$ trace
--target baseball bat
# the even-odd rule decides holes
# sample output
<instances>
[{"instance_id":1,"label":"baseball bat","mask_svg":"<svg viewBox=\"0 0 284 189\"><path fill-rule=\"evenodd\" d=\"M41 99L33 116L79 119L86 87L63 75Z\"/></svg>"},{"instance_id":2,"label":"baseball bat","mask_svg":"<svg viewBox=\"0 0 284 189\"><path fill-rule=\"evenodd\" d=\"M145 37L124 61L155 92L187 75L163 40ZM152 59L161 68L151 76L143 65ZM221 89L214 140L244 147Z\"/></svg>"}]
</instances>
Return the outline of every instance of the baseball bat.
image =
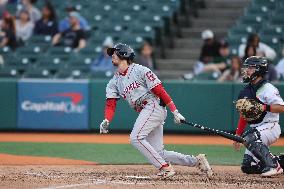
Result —
<instances>
[{"instance_id":1,"label":"baseball bat","mask_svg":"<svg viewBox=\"0 0 284 189\"><path fill-rule=\"evenodd\" d=\"M194 123L185 121L180 121L183 123L190 126L204 130L210 133L218 135L223 137L240 143L244 143L246 142L244 138L240 136L234 135L224 131L217 130L210 128Z\"/></svg>"}]
</instances>

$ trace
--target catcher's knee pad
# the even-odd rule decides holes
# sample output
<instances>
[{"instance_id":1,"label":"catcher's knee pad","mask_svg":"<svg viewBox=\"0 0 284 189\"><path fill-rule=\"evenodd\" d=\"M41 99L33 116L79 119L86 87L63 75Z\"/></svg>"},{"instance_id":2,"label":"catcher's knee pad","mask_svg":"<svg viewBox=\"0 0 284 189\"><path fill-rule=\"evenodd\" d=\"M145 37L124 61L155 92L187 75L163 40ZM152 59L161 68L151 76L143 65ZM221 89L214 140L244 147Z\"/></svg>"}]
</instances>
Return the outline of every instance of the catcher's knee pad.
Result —
<instances>
[{"instance_id":1,"label":"catcher's knee pad","mask_svg":"<svg viewBox=\"0 0 284 189\"><path fill-rule=\"evenodd\" d=\"M277 166L276 162L270 152L267 146L263 144L261 139L260 137L260 133L257 129L253 128L252 128L246 132L243 136L246 141L245 145L248 150L258 159L262 162L261 163L265 165L265 167L269 167L268 168Z\"/></svg>"},{"instance_id":2,"label":"catcher's knee pad","mask_svg":"<svg viewBox=\"0 0 284 189\"><path fill-rule=\"evenodd\" d=\"M243 161L241 167L242 172L248 174L261 174L264 167L261 163L257 163L253 158L253 157L247 154L244 154Z\"/></svg>"}]
</instances>

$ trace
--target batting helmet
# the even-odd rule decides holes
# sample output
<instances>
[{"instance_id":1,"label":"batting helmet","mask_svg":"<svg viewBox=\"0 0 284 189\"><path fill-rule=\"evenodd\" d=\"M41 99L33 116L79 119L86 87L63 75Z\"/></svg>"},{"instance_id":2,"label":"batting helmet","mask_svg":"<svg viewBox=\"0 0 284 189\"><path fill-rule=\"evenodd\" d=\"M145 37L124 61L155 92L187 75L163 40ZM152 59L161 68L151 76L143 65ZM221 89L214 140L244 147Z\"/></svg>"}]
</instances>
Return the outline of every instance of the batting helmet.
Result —
<instances>
[{"instance_id":1,"label":"batting helmet","mask_svg":"<svg viewBox=\"0 0 284 189\"><path fill-rule=\"evenodd\" d=\"M268 71L268 61L266 58L257 56L252 56L248 58L247 58L243 64L242 69L242 74L243 82L248 83L246 82L250 82L254 80L259 76L264 77L265 75ZM247 74L245 70L246 69L248 68L251 67L255 68L255 70L253 74L249 76Z\"/></svg>"},{"instance_id":2,"label":"batting helmet","mask_svg":"<svg viewBox=\"0 0 284 189\"><path fill-rule=\"evenodd\" d=\"M135 56L134 50L128 45L120 43L116 44L113 48L109 48L107 49L107 53L110 57L111 56L115 53L122 59L129 60L133 60Z\"/></svg>"}]
</instances>

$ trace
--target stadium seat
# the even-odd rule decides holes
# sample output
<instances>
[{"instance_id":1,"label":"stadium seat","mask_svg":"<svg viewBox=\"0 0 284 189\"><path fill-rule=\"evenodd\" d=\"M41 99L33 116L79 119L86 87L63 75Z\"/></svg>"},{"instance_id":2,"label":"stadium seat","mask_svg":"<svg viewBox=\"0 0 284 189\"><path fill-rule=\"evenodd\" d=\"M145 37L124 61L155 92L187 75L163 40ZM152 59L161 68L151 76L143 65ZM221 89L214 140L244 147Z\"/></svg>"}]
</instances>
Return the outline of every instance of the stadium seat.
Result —
<instances>
[{"instance_id":1,"label":"stadium seat","mask_svg":"<svg viewBox=\"0 0 284 189\"><path fill-rule=\"evenodd\" d=\"M95 59L90 56L88 57L89 56L84 56L76 55L78 56L73 58L68 62L67 67L75 70L78 69L83 71L84 72L88 72L90 70L90 66L92 62Z\"/></svg>"},{"instance_id":2,"label":"stadium seat","mask_svg":"<svg viewBox=\"0 0 284 189\"><path fill-rule=\"evenodd\" d=\"M270 24L272 25L284 27L284 18L283 20L284 13L282 14L272 15L274 16L270 17Z\"/></svg>"},{"instance_id":3,"label":"stadium seat","mask_svg":"<svg viewBox=\"0 0 284 189\"><path fill-rule=\"evenodd\" d=\"M69 60L61 59L60 57L56 56L52 56L46 55L48 56L43 56L39 57L35 66L39 68L50 70L52 72L56 72L60 69L64 69L66 65Z\"/></svg>"},{"instance_id":4,"label":"stadium seat","mask_svg":"<svg viewBox=\"0 0 284 189\"><path fill-rule=\"evenodd\" d=\"M65 69L61 69L56 75L57 78L65 79L69 78L78 79L85 78L89 78L89 73L84 71L84 70L79 69L67 68Z\"/></svg>"},{"instance_id":5,"label":"stadium seat","mask_svg":"<svg viewBox=\"0 0 284 189\"><path fill-rule=\"evenodd\" d=\"M142 25L138 23L134 24L133 24L130 29L131 34L138 37L138 36L142 37L142 38L147 40L153 42L155 37L155 33L154 28L150 27L152 26L146 25Z\"/></svg>"},{"instance_id":6,"label":"stadium seat","mask_svg":"<svg viewBox=\"0 0 284 189\"><path fill-rule=\"evenodd\" d=\"M90 77L94 79L102 79L111 78L113 76L113 72L109 71L95 71L97 72L92 71L90 74Z\"/></svg>"},{"instance_id":7,"label":"stadium seat","mask_svg":"<svg viewBox=\"0 0 284 189\"><path fill-rule=\"evenodd\" d=\"M198 75L193 78L194 81L207 80L215 80L219 77L218 73L213 72L213 73L211 72L209 73L202 73Z\"/></svg>"},{"instance_id":8,"label":"stadium seat","mask_svg":"<svg viewBox=\"0 0 284 189\"><path fill-rule=\"evenodd\" d=\"M281 37L283 33L283 31L282 27L278 26L268 26L261 28L260 32L258 33L263 36L268 35L277 37Z\"/></svg>"},{"instance_id":9,"label":"stadium seat","mask_svg":"<svg viewBox=\"0 0 284 189\"><path fill-rule=\"evenodd\" d=\"M256 31L252 26L248 25L240 24L238 24L234 26L229 30L229 35L248 35L248 34L256 32Z\"/></svg>"},{"instance_id":10,"label":"stadium seat","mask_svg":"<svg viewBox=\"0 0 284 189\"><path fill-rule=\"evenodd\" d=\"M260 5L260 6L258 5L256 6L251 6L246 8L245 10L245 14L253 14L266 15L270 14L271 10L271 8L269 7Z\"/></svg>"},{"instance_id":11,"label":"stadium seat","mask_svg":"<svg viewBox=\"0 0 284 189\"><path fill-rule=\"evenodd\" d=\"M29 69L25 72L23 77L28 78L52 78L53 76L50 71L50 70L42 68L38 68L34 67L36 68L31 68Z\"/></svg>"},{"instance_id":12,"label":"stadium seat","mask_svg":"<svg viewBox=\"0 0 284 189\"><path fill-rule=\"evenodd\" d=\"M47 54L47 55L52 57L56 57L63 60L68 60L70 55L73 53L74 53L72 48L68 47L62 47L56 46L58 47L53 47L48 49Z\"/></svg>"},{"instance_id":13,"label":"stadium seat","mask_svg":"<svg viewBox=\"0 0 284 189\"><path fill-rule=\"evenodd\" d=\"M78 55L77 54L73 54L73 57L74 55L76 59L76 56L86 56L89 57L96 58L98 55L102 50L102 45L100 44L95 45L91 44L89 44L89 46L85 48L80 50L78 54Z\"/></svg>"},{"instance_id":14,"label":"stadium seat","mask_svg":"<svg viewBox=\"0 0 284 189\"><path fill-rule=\"evenodd\" d=\"M40 46L39 46L30 45L26 46L18 48L15 54L15 56L21 56L22 58L26 58L30 60L31 62L35 62L37 58L41 55L42 55L43 51Z\"/></svg>"},{"instance_id":15,"label":"stadium seat","mask_svg":"<svg viewBox=\"0 0 284 189\"><path fill-rule=\"evenodd\" d=\"M3 78L1 77L8 78L17 78L21 77L21 75L19 71L16 69L18 68L6 66L2 68L0 68L0 77Z\"/></svg>"},{"instance_id":16,"label":"stadium seat","mask_svg":"<svg viewBox=\"0 0 284 189\"><path fill-rule=\"evenodd\" d=\"M5 47L0 48L0 55L5 59L3 60L9 59L10 56L13 56L13 52L14 53L9 47L5 46Z\"/></svg>"},{"instance_id":17,"label":"stadium seat","mask_svg":"<svg viewBox=\"0 0 284 189\"><path fill-rule=\"evenodd\" d=\"M235 34L230 34L229 32L228 39L228 43L233 46L238 45L242 43L246 43L247 37L247 35L239 34L241 35Z\"/></svg>"},{"instance_id":18,"label":"stadium seat","mask_svg":"<svg viewBox=\"0 0 284 189\"><path fill-rule=\"evenodd\" d=\"M25 56L16 55L14 56L9 57L9 59L5 61L5 63L8 67L9 66L13 67L17 69L24 70L28 69L32 64L31 60Z\"/></svg>"},{"instance_id":19,"label":"stadium seat","mask_svg":"<svg viewBox=\"0 0 284 189\"><path fill-rule=\"evenodd\" d=\"M140 49L144 40L142 36L136 35L130 35L126 36L123 36L120 40L119 42L123 43L128 44L134 49L136 50Z\"/></svg>"},{"instance_id":20,"label":"stadium seat","mask_svg":"<svg viewBox=\"0 0 284 189\"><path fill-rule=\"evenodd\" d=\"M265 6L270 8L273 9L274 9L276 5L275 1L276 3L276 0L253 0L251 4L251 6Z\"/></svg>"}]
</instances>

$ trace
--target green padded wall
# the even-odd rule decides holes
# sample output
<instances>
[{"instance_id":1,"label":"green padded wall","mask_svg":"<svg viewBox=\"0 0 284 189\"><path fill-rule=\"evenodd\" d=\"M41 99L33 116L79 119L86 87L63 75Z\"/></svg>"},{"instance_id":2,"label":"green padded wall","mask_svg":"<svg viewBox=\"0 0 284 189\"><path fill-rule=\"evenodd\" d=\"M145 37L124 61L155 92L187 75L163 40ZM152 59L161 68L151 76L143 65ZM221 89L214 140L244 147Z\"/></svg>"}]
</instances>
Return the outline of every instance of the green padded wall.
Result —
<instances>
[{"instance_id":1,"label":"green padded wall","mask_svg":"<svg viewBox=\"0 0 284 189\"><path fill-rule=\"evenodd\" d=\"M214 82L197 82L199 83L191 82L165 82L164 85L170 95L171 96L180 112L190 121L209 127L223 130L228 131L232 130L232 98L232 89L233 85L231 83L221 84ZM166 121L165 130L180 131L196 131L200 132L200 129L194 129L188 126L184 125L178 126L173 123L173 117L171 113L168 113L168 117Z\"/></svg>"},{"instance_id":2,"label":"green padded wall","mask_svg":"<svg viewBox=\"0 0 284 189\"><path fill-rule=\"evenodd\" d=\"M1 122L0 126L0 130L15 130L17 126L17 103L17 80L11 79L1 79L0 82L0 122Z\"/></svg>"}]
</instances>

